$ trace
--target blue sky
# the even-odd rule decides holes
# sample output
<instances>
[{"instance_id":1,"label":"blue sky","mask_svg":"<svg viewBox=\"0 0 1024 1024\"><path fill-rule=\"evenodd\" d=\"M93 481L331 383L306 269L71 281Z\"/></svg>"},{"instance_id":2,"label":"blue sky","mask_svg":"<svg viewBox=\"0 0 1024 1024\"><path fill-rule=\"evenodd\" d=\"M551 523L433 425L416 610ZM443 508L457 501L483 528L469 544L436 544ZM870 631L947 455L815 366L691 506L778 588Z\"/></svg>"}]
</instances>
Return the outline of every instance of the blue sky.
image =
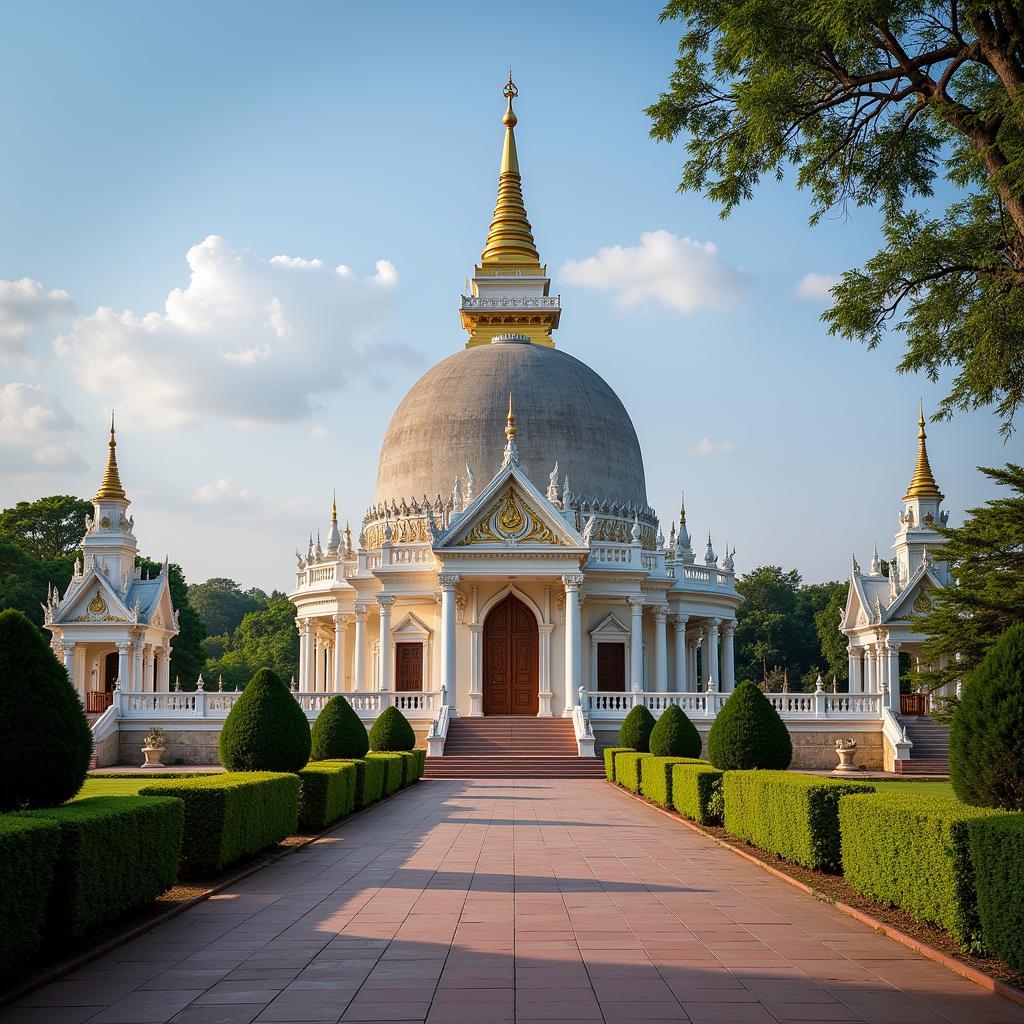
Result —
<instances>
[{"instance_id":1,"label":"blue sky","mask_svg":"<svg viewBox=\"0 0 1024 1024\"><path fill-rule=\"evenodd\" d=\"M682 151L650 140L643 108L657 97L673 63L679 26L657 24L657 3L357 4L176 3L168 4L8 5L1 18L0 65L6 159L0 162L0 280L23 283L0 288L0 461L0 504L60 491L91 495L103 466L105 416L118 407L121 467L143 549L154 557L168 551L194 581L220 574L267 588L290 584L293 548L310 528L325 527L333 486L342 512L356 522L372 496L377 451L392 409L420 372L465 344L457 313L459 295L480 251L494 199L501 140L501 86L510 63L520 88L518 140L527 209L564 306L557 344L592 365L613 385L631 412L644 450L649 499L668 523L685 487L691 530L736 547L739 571L769 562L797 568L811 581L845 576L851 552L888 547L914 459L917 401L934 408L942 386L893 373L903 346L898 337L873 352L828 337L818 319L825 303L795 292L805 274L835 275L875 251L879 217L868 209L807 227L808 199L787 184L768 183L726 222L701 196L675 193ZM1020 457L1018 440L1003 446L990 413L977 413L929 428L932 463L954 521L993 493L973 467ZM624 306L622 282L600 260L588 283L561 268L613 246L635 248L654 231L703 244L678 243L657 287ZM331 267L352 268L341 287Z\"/></svg>"}]
</instances>

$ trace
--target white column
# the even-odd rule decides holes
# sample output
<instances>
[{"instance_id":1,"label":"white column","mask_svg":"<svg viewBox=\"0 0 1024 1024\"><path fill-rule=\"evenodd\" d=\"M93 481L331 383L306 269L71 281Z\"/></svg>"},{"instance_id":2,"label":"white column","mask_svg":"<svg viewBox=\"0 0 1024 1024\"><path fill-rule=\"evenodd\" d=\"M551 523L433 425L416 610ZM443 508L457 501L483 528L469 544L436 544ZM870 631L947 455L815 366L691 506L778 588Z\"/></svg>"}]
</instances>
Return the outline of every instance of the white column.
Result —
<instances>
[{"instance_id":1,"label":"white column","mask_svg":"<svg viewBox=\"0 0 1024 1024\"><path fill-rule=\"evenodd\" d=\"M318 628L314 627L314 678L313 689L318 692L322 692L325 688L325 646L319 634Z\"/></svg>"},{"instance_id":2,"label":"white column","mask_svg":"<svg viewBox=\"0 0 1024 1024\"><path fill-rule=\"evenodd\" d=\"M63 657L63 663L70 681L77 691L79 689L78 682L75 677L75 654L76 644L72 641L62 641Z\"/></svg>"},{"instance_id":3,"label":"white column","mask_svg":"<svg viewBox=\"0 0 1024 1024\"><path fill-rule=\"evenodd\" d=\"M722 662L723 692L732 692L736 686L735 671L734 636L735 628L735 620L728 620L723 624L722 655Z\"/></svg>"},{"instance_id":4,"label":"white column","mask_svg":"<svg viewBox=\"0 0 1024 1024\"><path fill-rule=\"evenodd\" d=\"M359 692L364 692L368 689L366 677L366 605L356 604L354 610L355 625L354 646L354 691Z\"/></svg>"},{"instance_id":5,"label":"white column","mask_svg":"<svg viewBox=\"0 0 1024 1024\"><path fill-rule=\"evenodd\" d=\"M687 650L688 648L688 657L687 679L691 692L702 690L704 688L698 675L697 657L699 641L699 635L688 641Z\"/></svg>"},{"instance_id":6,"label":"white column","mask_svg":"<svg viewBox=\"0 0 1024 1024\"><path fill-rule=\"evenodd\" d=\"M118 686L120 690L128 690L128 677L129 673L128 660L128 656L131 645L130 642L121 641L116 644L118 655Z\"/></svg>"},{"instance_id":7,"label":"white column","mask_svg":"<svg viewBox=\"0 0 1024 1024\"><path fill-rule=\"evenodd\" d=\"M136 692L140 692L144 689L143 682L143 642L140 636L134 640L133 658L132 681L131 689Z\"/></svg>"},{"instance_id":8,"label":"white column","mask_svg":"<svg viewBox=\"0 0 1024 1024\"><path fill-rule=\"evenodd\" d=\"M470 717L476 717L482 716L482 639L483 624L475 622L469 625L471 645L470 674ZM541 661L541 675L543 680L544 664L542 656ZM543 637L540 644L543 653Z\"/></svg>"},{"instance_id":9,"label":"white column","mask_svg":"<svg viewBox=\"0 0 1024 1024\"><path fill-rule=\"evenodd\" d=\"M144 647L144 672L142 689L147 692L155 692L155 651L153 645L147 643Z\"/></svg>"},{"instance_id":10,"label":"white column","mask_svg":"<svg viewBox=\"0 0 1024 1024\"><path fill-rule=\"evenodd\" d=\"M169 692L170 688L170 648L166 646L159 649L159 673L157 683L157 688L162 692Z\"/></svg>"},{"instance_id":11,"label":"white column","mask_svg":"<svg viewBox=\"0 0 1024 1024\"><path fill-rule=\"evenodd\" d=\"M565 692L566 696L565 713L571 715L578 702L578 690L581 684L581 665L582 661L581 642L580 590L585 578L583 574L569 574L561 577L565 590Z\"/></svg>"},{"instance_id":12,"label":"white column","mask_svg":"<svg viewBox=\"0 0 1024 1024\"><path fill-rule=\"evenodd\" d=\"M654 622L654 690L658 692L667 692L668 688L667 644L666 624L667 607L662 605L658 605L653 608Z\"/></svg>"},{"instance_id":13,"label":"white column","mask_svg":"<svg viewBox=\"0 0 1024 1024\"><path fill-rule=\"evenodd\" d=\"M308 619L304 621L306 641L303 662L304 676L299 689L308 692L315 690L315 657L314 634L314 623Z\"/></svg>"},{"instance_id":14,"label":"white column","mask_svg":"<svg viewBox=\"0 0 1024 1024\"><path fill-rule=\"evenodd\" d=\"M379 637L380 655L379 690L384 691L393 691L394 661L392 653L391 632L391 609L396 599L393 595L379 594L376 599L379 607Z\"/></svg>"},{"instance_id":15,"label":"white column","mask_svg":"<svg viewBox=\"0 0 1024 1024\"><path fill-rule=\"evenodd\" d=\"M306 649L308 641L308 635L305 620L297 618L295 621L299 637L299 656L298 660L299 674L298 682L300 691L306 691L308 688L306 674L307 657L306 656Z\"/></svg>"},{"instance_id":16,"label":"white column","mask_svg":"<svg viewBox=\"0 0 1024 1024\"><path fill-rule=\"evenodd\" d=\"M686 636L686 627L688 620L688 616L684 614L677 614L673 617L674 633L674 646L675 676L673 682L674 692L687 692L688 688L687 673L688 651Z\"/></svg>"},{"instance_id":17,"label":"white column","mask_svg":"<svg viewBox=\"0 0 1024 1024\"><path fill-rule=\"evenodd\" d=\"M888 706L897 716L900 712L899 653L900 645L889 640L884 645L883 649L885 653L886 663L886 672L888 691Z\"/></svg>"},{"instance_id":18,"label":"white column","mask_svg":"<svg viewBox=\"0 0 1024 1024\"><path fill-rule=\"evenodd\" d=\"M851 694L864 692L861 670L861 654L860 649L850 644L848 648L849 663L848 661L849 691Z\"/></svg>"},{"instance_id":19,"label":"white column","mask_svg":"<svg viewBox=\"0 0 1024 1024\"><path fill-rule=\"evenodd\" d=\"M549 623L539 625L539 706L538 717L553 717L552 702L553 694L551 690L551 634L555 626ZM474 638L479 646L481 627L478 627Z\"/></svg>"},{"instance_id":20,"label":"white column","mask_svg":"<svg viewBox=\"0 0 1024 1024\"><path fill-rule=\"evenodd\" d=\"M875 652L873 646L869 646L864 649L864 691L867 693L878 693Z\"/></svg>"},{"instance_id":21,"label":"white column","mask_svg":"<svg viewBox=\"0 0 1024 1024\"><path fill-rule=\"evenodd\" d=\"M644 600L642 596L626 598L631 610L630 670L629 689L634 692L641 692L644 688L643 675L643 633L642 629Z\"/></svg>"},{"instance_id":22,"label":"white column","mask_svg":"<svg viewBox=\"0 0 1024 1024\"><path fill-rule=\"evenodd\" d=\"M709 675L712 690L721 691L720 678L718 645L719 639L719 627L721 620L717 617L711 619L707 634L708 644L708 653Z\"/></svg>"},{"instance_id":23,"label":"white column","mask_svg":"<svg viewBox=\"0 0 1024 1024\"><path fill-rule=\"evenodd\" d=\"M456 588L461 579L458 574L442 573L437 576L441 589L441 684L445 689L445 703L452 709L456 709L457 699L457 682L456 678L457 664L456 625Z\"/></svg>"},{"instance_id":24,"label":"white column","mask_svg":"<svg viewBox=\"0 0 1024 1024\"><path fill-rule=\"evenodd\" d=\"M334 631L332 687L334 692L342 692L345 688L345 629L348 621L347 616L339 614L333 615Z\"/></svg>"}]
</instances>

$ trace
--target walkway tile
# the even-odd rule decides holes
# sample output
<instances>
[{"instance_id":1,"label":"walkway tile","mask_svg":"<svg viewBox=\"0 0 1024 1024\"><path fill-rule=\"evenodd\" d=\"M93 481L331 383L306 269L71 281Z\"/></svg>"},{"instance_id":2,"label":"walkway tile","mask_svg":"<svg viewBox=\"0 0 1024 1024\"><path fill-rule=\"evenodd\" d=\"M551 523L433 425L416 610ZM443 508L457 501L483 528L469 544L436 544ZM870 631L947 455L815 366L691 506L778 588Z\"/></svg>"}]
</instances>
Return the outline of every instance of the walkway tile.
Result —
<instances>
[{"instance_id":1,"label":"walkway tile","mask_svg":"<svg viewBox=\"0 0 1024 1024\"><path fill-rule=\"evenodd\" d=\"M637 1021L703 1024L857 1024L1024 1024L1024 1009L990 994L791 887L603 783L586 780L426 781L138 939L0 1011L0 1024L338 1024L344 1022L408 1024L632 1024Z\"/></svg>"}]
</instances>

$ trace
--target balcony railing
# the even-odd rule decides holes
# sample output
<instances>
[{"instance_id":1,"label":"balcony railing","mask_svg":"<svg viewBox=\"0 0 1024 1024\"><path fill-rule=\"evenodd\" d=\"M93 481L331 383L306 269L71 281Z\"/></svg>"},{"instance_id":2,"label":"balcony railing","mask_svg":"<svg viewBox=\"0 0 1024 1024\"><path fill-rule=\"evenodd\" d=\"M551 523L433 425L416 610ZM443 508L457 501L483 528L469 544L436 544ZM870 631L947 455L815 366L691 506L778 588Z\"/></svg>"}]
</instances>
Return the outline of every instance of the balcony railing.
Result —
<instances>
[{"instance_id":1,"label":"balcony railing","mask_svg":"<svg viewBox=\"0 0 1024 1024\"><path fill-rule=\"evenodd\" d=\"M643 705L657 716L669 705L679 706L691 719L714 719L730 694L723 692L627 692L591 691L585 695L588 715L595 720L623 718L634 706ZM820 691L812 693L769 693L765 695L785 721L823 719L877 721L882 719L882 694L836 694Z\"/></svg>"}]
</instances>

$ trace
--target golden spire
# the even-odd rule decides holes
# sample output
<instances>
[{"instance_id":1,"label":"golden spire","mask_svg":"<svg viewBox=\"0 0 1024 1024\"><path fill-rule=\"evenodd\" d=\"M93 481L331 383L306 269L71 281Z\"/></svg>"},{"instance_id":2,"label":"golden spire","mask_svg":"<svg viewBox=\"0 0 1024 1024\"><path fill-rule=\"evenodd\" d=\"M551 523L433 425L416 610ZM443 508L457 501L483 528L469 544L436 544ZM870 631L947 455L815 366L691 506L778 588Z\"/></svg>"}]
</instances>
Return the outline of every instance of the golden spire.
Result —
<instances>
[{"instance_id":1,"label":"golden spire","mask_svg":"<svg viewBox=\"0 0 1024 1024\"><path fill-rule=\"evenodd\" d=\"M113 411L112 413L108 449L107 464L102 482L94 498L95 501L110 499L121 500L126 500L126 496L120 480L116 457L116 440Z\"/></svg>"},{"instance_id":2,"label":"golden spire","mask_svg":"<svg viewBox=\"0 0 1024 1024\"><path fill-rule=\"evenodd\" d=\"M501 160L497 201L481 258L481 269L495 273L502 269L511 268L529 271L538 276L542 274L539 257L524 204L514 131L517 119L513 109L513 100L519 93L513 81L510 68L509 79L502 92L507 99L507 108L502 120L506 128Z\"/></svg>"},{"instance_id":3,"label":"golden spire","mask_svg":"<svg viewBox=\"0 0 1024 1024\"><path fill-rule=\"evenodd\" d=\"M508 442L512 443L515 439L517 435L517 429L515 425L515 417L513 412L512 393L510 390L509 397L509 402L505 435Z\"/></svg>"},{"instance_id":4,"label":"golden spire","mask_svg":"<svg viewBox=\"0 0 1024 1024\"><path fill-rule=\"evenodd\" d=\"M904 499L925 498L937 499L941 502L944 497L935 480L930 465L926 445L925 423L922 399L918 423L918 454L913 476Z\"/></svg>"},{"instance_id":5,"label":"golden spire","mask_svg":"<svg viewBox=\"0 0 1024 1024\"><path fill-rule=\"evenodd\" d=\"M332 493L332 524L337 526L338 520L337 516L336 499L336 489L334 489Z\"/></svg>"}]
</instances>

